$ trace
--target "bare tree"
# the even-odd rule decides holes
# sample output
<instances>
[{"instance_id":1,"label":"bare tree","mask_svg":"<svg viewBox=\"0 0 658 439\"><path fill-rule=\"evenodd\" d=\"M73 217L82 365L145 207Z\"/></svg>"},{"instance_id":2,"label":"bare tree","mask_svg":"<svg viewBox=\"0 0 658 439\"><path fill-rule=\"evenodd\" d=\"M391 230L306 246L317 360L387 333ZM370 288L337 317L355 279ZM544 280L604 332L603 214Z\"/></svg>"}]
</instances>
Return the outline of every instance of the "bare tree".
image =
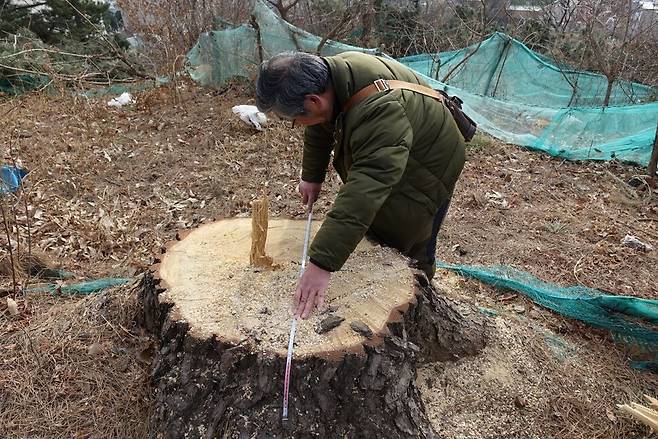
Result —
<instances>
[{"instance_id":1,"label":"bare tree","mask_svg":"<svg viewBox=\"0 0 658 439\"><path fill-rule=\"evenodd\" d=\"M544 14L543 21L548 23L559 32L563 33L567 31L571 24L579 3L577 0L558 0L557 2L544 6L542 10Z\"/></svg>"},{"instance_id":2,"label":"bare tree","mask_svg":"<svg viewBox=\"0 0 658 439\"><path fill-rule=\"evenodd\" d=\"M319 55L327 41L331 39L335 39L340 33L346 30L353 28L353 22L357 20L359 13L355 14L349 8L345 8L339 21L330 31L323 36L321 40L316 49L316 53Z\"/></svg>"},{"instance_id":3,"label":"bare tree","mask_svg":"<svg viewBox=\"0 0 658 439\"><path fill-rule=\"evenodd\" d=\"M289 17L289 13L299 2L299 0L293 0L286 2L283 0L267 0L267 2L276 8L282 18L286 21L290 21Z\"/></svg>"},{"instance_id":4,"label":"bare tree","mask_svg":"<svg viewBox=\"0 0 658 439\"><path fill-rule=\"evenodd\" d=\"M169 71L178 58L191 49L202 33L214 29L218 21L224 21L230 18L236 22L243 22L248 20L253 5L253 1L223 0L171 0L164 2L160 0L116 0L123 13L128 30L138 35L145 46L144 52L156 70L164 70Z\"/></svg>"},{"instance_id":5,"label":"bare tree","mask_svg":"<svg viewBox=\"0 0 658 439\"><path fill-rule=\"evenodd\" d=\"M592 0L582 5L579 11L579 19L586 24L584 31L585 53L585 67L592 68L601 72L607 79L607 87L603 102L604 107L609 105L613 88L616 82L637 68L637 63L656 58L646 49L650 46L651 34L657 23L642 25L638 22L638 9L641 7L632 0Z\"/></svg>"}]
</instances>

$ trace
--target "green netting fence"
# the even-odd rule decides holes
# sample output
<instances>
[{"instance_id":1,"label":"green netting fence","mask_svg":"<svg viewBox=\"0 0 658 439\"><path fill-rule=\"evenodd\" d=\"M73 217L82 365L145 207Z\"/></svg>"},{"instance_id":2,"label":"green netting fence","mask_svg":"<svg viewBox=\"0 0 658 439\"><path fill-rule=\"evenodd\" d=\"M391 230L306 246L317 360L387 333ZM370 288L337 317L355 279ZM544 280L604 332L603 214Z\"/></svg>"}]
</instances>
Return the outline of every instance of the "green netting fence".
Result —
<instances>
[{"instance_id":1,"label":"green netting fence","mask_svg":"<svg viewBox=\"0 0 658 439\"><path fill-rule=\"evenodd\" d=\"M464 276L474 278L496 287L511 289L526 296L534 302L564 316L581 321L593 326L610 331L614 339L632 346L636 351L653 358L649 361L635 362L634 367L658 371L658 300L651 300L634 297L610 295L595 289L577 286L563 287L543 281L526 272L506 266L495 266L489 267L449 264L438 262L436 267L454 271Z\"/></svg>"},{"instance_id":2,"label":"green netting fence","mask_svg":"<svg viewBox=\"0 0 658 439\"><path fill-rule=\"evenodd\" d=\"M413 69L434 87L462 97L467 112L479 125L481 130L501 140L572 160L620 160L644 165L648 163L658 120L658 88L625 81L615 82L611 91L610 106L602 107L608 80L600 74L570 70L531 50L519 42L503 34L496 33L480 43L460 50L401 58L401 62ZM261 0L256 0L251 23L235 28L209 32L201 36L195 46L188 54L188 70L192 78L206 86L221 86L235 76L255 79L259 62L283 51L296 50L315 52L321 39L284 21ZM366 49L328 40L320 52L323 56L350 50L377 53L377 49Z\"/></svg>"},{"instance_id":3,"label":"green netting fence","mask_svg":"<svg viewBox=\"0 0 658 439\"><path fill-rule=\"evenodd\" d=\"M427 54L402 58L398 60L421 74L432 86L460 96L464 100L467 111L485 132L507 142L542 151L571 160L609 160L614 159L646 165L649 160L658 122L658 88L627 81L614 81L608 107L602 107L609 82L605 76L590 72L570 70L533 51L507 35L495 33L490 38L464 49L431 55Z\"/></svg>"},{"instance_id":4,"label":"green netting fence","mask_svg":"<svg viewBox=\"0 0 658 439\"><path fill-rule=\"evenodd\" d=\"M27 293L42 293L47 292L53 294L75 294L86 295L95 293L114 287L125 285L135 280L131 278L103 278L95 280L66 285L50 284L31 287L26 290Z\"/></svg>"},{"instance_id":5,"label":"green netting fence","mask_svg":"<svg viewBox=\"0 0 658 439\"><path fill-rule=\"evenodd\" d=\"M477 95L486 96L507 101L535 106L540 103L542 107L553 108L582 107L602 107L608 86L608 79L603 75L590 72L569 69L530 49L520 42L502 33L494 33L491 37L481 42L459 50L434 54L424 54L405 57L398 60L416 71L434 79ZM609 102L610 106L640 104L656 101L658 97L658 88L623 80L613 81Z\"/></svg>"},{"instance_id":6,"label":"green netting fence","mask_svg":"<svg viewBox=\"0 0 658 439\"><path fill-rule=\"evenodd\" d=\"M284 21L268 6L261 1L257 0L252 15L251 23L234 28L209 32L202 34L196 44L187 55L188 72L193 79L204 86L220 86L236 76L250 78L255 78L261 59L267 59L281 52L295 50L315 53L322 39ZM347 51L358 51L370 53L379 53L375 50L362 48L328 40L321 50L321 55L332 55Z\"/></svg>"}]
</instances>

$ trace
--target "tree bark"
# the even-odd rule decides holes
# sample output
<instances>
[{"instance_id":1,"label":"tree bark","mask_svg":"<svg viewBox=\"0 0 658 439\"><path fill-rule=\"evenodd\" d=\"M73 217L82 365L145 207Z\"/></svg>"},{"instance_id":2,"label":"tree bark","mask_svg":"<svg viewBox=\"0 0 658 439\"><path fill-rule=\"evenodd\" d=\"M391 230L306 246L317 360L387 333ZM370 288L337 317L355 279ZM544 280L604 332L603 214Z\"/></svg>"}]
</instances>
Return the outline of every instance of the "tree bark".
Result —
<instances>
[{"instance_id":1,"label":"tree bark","mask_svg":"<svg viewBox=\"0 0 658 439\"><path fill-rule=\"evenodd\" d=\"M174 281L169 271L167 281L158 277L164 269L145 274L141 284L141 301L143 307L139 321L160 341L160 348L154 359L152 377L155 394L155 409L151 418L150 437L155 438L340 438L436 438L415 382L417 365L421 362L454 360L479 353L486 343L487 328L481 315L476 310L460 311L463 307L443 297L419 274L404 263L403 270L408 270L411 277L409 300L402 305L390 309L384 326L357 338L359 346L348 346L344 349L331 349L295 354L292 365L288 421L282 421L283 380L286 360L285 353L271 349L250 335L239 341L222 334L204 335L193 318L184 318L182 304L171 293ZM398 260L395 256L390 263L385 262L382 270L395 270ZM349 299L346 306L353 315L357 312L356 299ZM190 253L171 246L171 253ZM363 274L354 271L354 283ZM337 328L333 330L327 338L336 337ZM382 305L380 300L365 309ZM304 341L298 338L300 352ZM366 257L375 257L370 249Z\"/></svg>"}]
</instances>

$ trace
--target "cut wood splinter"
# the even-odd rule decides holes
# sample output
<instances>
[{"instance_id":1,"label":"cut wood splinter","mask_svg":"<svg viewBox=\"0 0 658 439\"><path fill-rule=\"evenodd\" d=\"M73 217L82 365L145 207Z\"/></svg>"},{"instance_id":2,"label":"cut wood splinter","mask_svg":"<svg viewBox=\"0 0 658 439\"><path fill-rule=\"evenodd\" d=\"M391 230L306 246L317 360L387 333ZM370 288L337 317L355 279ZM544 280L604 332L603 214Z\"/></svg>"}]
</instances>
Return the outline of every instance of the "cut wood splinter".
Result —
<instances>
[{"instance_id":1,"label":"cut wood splinter","mask_svg":"<svg viewBox=\"0 0 658 439\"><path fill-rule=\"evenodd\" d=\"M265 251L268 229L268 198L265 196L259 200L252 201L252 227L251 242L250 265L261 268L270 269L273 265L273 261L271 257L267 255Z\"/></svg>"}]
</instances>

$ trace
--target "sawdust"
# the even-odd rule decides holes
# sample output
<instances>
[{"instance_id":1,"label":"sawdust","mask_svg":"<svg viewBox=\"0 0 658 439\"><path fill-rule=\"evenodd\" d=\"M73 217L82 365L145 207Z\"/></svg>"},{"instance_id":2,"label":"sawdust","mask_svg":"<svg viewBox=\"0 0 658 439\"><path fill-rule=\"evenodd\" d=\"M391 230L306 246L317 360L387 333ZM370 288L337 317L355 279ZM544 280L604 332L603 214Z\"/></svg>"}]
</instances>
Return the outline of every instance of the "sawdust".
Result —
<instances>
[{"instance_id":1,"label":"sawdust","mask_svg":"<svg viewBox=\"0 0 658 439\"><path fill-rule=\"evenodd\" d=\"M291 298L297 286L306 221L270 219L266 253L273 257L277 269L269 270L249 266L251 220L247 218L221 220L198 228L170 248L164 256L158 272L168 290L163 297L175 304L175 316L188 322L192 333L202 338L214 336L221 340L233 343L250 343L260 350L286 355L291 318ZM349 327L352 321L362 321L377 335L384 330L393 310L404 305L414 297L413 274L406 259L393 250L372 244L364 239L340 271L333 274L326 296L326 306L335 315L345 319L344 323L324 334L318 334L314 328L328 315L316 312L298 325L295 356L304 356L327 352L331 355L341 355L347 351L359 351L365 337ZM320 221L313 224L314 231L320 227Z\"/></svg>"},{"instance_id":2,"label":"sawdust","mask_svg":"<svg viewBox=\"0 0 658 439\"><path fill-rule=\"evenodd\" d=\"M522 306L496 301L476 282L463 279L449 272L439 271L435 284L451 298L487 308L492 331L489 343L480 355L453 362L427 364L419 367L417 382L432 423L440 437L448 439L521 438L544 439L548 437L614 439L651 437L648 429L618 411L615 404L639 400L644 393L652 394L658 387L658 380L655 375L630 369L626 357L606 337L597 337L589 342L582 339L576 327L556 332L546 325L555 318L551 313L534 307L529 301ZM525 307L529 312L518 312Z\"/></svg>"}]
</instances>

